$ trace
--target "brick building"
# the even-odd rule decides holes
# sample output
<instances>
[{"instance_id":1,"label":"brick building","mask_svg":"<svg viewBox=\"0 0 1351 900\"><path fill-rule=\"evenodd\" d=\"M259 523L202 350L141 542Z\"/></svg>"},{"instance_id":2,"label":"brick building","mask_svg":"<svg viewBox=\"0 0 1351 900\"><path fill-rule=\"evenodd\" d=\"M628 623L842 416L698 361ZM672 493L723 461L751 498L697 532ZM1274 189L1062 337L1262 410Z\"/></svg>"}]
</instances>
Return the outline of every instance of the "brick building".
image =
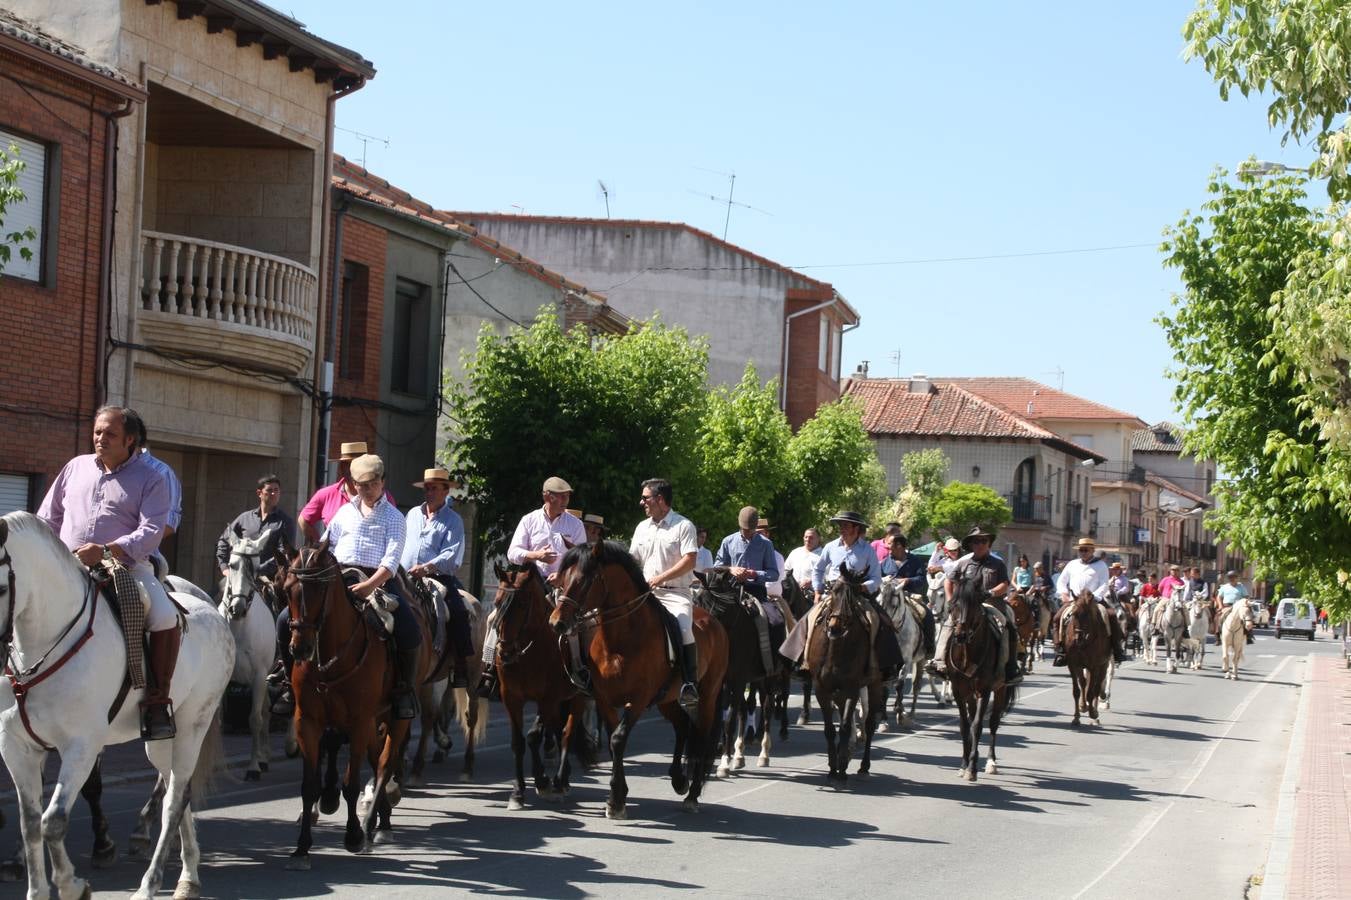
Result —
<instances>
[{"instance_id":1,"label":"brick building","mask_svg":"<svg viewBox=\"0 0 1351 900\"><path fill-rule=\"evenodd\" d=\"M633 319L647 318L659 313L665 323L684 326L690 334L706 336L709 342L709 379L712 385L737 384L748 361L754 363L763 380L780 379L780 404L795 428L841 394L842 335L860 324L860 316L832 286L683 223L535 216L456 211L450 215L524 253L571 279L602 291L616 310Z\"/></svg>"},{"instance_id":2,"label":"brick building","mask_svg":"<svg viewBox=\"0 0 1351 900\"><path fill-rule=\"evenodd\" d=\"M37 237L24 245L32 251L32 261L23 261L16 249L0 280L0 331L11 337L0 357L0 379L6 387L0 407L0 512L37 508L49 480L71 456L91 451L91 418L102 396L103 360L99 341L101 300L113 274L108 244L111 238L112 154L117 119L145 100L145 93L115 70L92 60L80 47L47 34L33 24L0 9L0 148L18 147L25 167L19 180L27 200L11 205L4 215L4 233L34 228Z\"/></svg>"}]
</instances>

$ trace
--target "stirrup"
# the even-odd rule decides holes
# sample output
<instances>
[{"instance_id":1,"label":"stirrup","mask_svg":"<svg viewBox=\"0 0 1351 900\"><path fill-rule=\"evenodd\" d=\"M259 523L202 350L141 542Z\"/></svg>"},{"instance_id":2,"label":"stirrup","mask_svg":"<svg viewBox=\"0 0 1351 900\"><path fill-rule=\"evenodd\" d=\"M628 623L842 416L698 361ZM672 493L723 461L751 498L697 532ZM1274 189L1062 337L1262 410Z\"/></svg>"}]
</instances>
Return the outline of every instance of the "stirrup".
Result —
<instances>
[{"instance_id":1,"label":"stirrup","mask_svg":"<svg viewBox=\"0 0 1351 900\"><path fill-rule=\"evenodd\" d=\"M1053 667L1063 667L1067 666L1067 659L1063 650L1057 649L1052 663Z\"/></svg>"},{"instance_id":2,"label":"stirrup","mask_svg":"<svg viewBox=\"0 0 1351 900\"><path fill-rule=\"evenodd\" d=\"M176 735L176 727L173 715L172 701L168 700L162 703L141 704L141 739L147 741L173 739ZM156 711L162 712L164 719L160 720Z\"/></svg>"},{"instance_id":3,"label":"stirrup","mask_svg":"<svg viewBox=\"0 0 1351 900\"><path fill-rule=\"evenodd\" d=\"M700 701L697 684L690 682L686 682L681 689L678 698L678 702L684 711L693 718L697 713Z\"/></svg>"},{"instance_id":4,"label":"stirrup","mask_svg":"<svg viewBox=\"0 0 1351 900\"><path fill-rule=\"evenodd\" d=\"M500 699L500 692L497 678L495 670L484 670L474 692L480 698L491 700Z\"/></svg>"},{"instance_id":5,"label":"stirrup","mask_svg":"<svg viewBox=\"0 0 1351 900\"><path fill-rule=\"evenodd\" d=\"M391 706L395 720L412 720L418 717L419 710L415 692L410 688L403 690L396 688L391 697Z\"/></svg>"},{"instance_id":6,"label":"stirrup","mask_svg":"<svg viewBox=\"0 0 1351 900\"><path fill-rule=\"evenodd\" d=\"M270 710L273 715L290 716L294 714L296 705L293 692L289 683L284 683L284 687L281 693L278 697L271 705Z\"/></svg>"}]
</instances>

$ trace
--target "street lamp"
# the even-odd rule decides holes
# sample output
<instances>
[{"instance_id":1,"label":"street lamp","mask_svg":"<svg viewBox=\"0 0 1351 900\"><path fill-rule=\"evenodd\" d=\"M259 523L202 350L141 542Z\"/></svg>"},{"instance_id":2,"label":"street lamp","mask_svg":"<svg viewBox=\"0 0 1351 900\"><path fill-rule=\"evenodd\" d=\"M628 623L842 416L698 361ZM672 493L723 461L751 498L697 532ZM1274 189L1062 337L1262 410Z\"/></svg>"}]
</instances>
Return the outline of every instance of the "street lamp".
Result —
<instances>
[{"instance_id":1,"label":"street lamp","mask_svg":"<svg viewBox=\"0 0 1351 900\"><path fill-rule=\"evenodd\" d=\"M1240 162L1237 168L1238 174L1260 177L1285 173L1292 173L1309 174L1309 168L1290 167L1280 163L1264 160L1254 160L1250 159Z\"/></svg>"}]
</instances>

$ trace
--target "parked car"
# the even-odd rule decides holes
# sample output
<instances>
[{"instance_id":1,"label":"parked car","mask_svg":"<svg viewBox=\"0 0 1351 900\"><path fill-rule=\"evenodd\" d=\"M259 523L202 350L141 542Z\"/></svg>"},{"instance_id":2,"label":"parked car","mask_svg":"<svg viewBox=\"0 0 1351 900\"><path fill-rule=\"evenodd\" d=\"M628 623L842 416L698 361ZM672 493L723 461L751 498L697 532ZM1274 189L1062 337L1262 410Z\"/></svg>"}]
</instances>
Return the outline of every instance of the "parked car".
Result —
<instances>
[{"instance_id":1,"label":"parked car","mask_svg":"<svg viewBox=\"0 0 1351 900\"><path fill-rule=\"evenodd\" d=\"M1275 621L1275 636L1278 640L1285 634L1291 633L1305 635L1309 641L1314 640L1316 624L1314 606L1311 602L1296 598L1284 598L1278 603Z\"/></svg>"}]
</instances>

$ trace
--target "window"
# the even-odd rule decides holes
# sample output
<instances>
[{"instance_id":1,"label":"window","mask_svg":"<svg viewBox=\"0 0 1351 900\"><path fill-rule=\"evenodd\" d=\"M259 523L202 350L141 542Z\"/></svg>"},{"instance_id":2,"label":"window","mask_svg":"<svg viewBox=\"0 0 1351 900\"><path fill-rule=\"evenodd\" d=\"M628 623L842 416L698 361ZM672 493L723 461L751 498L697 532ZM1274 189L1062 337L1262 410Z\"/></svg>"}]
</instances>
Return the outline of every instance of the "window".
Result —
<instances>
[{"instance_id":1,"label":"window","mask_svg":"<svg viewBox=\"0 0 1351 900\"><path fill-rule=\"evenodd\" d=\"M343 267L343 274L340 301L337 358L338 377L353 380L361 380L364 376L364 370L369 277L367 267L361 264L345 261Z\"/></svg>"},{"instance_id":2,"label":"window","mask_svg":"<svg viewBox=\"0 0 1351 900\"><path fill-rule=\"evenodd\" d=\"M840 379L842 339L842 329L839 327L835 327L832 332L832 338L831 351L833 362L833 377L836 382Z\"/></svg>"},{"instance_id":3,"label":"window","mask_svg":"<svg viewBox=\"0 0 1351 900\"><path fill-rule=\"evenodd\" d=\"M0 474L0 515L15 511L28 510L30 497L30 477L23 475Z\"/></svg>"},{"instance_id":4,"label":"window","mask_svg":"<svg viewBox=\"0 0 1351 900\"><path fill-rule=\"evenodd\" d=\"M401 278L396 281L393 340L391 347L391 389L406 394L426 396L428 389L428 375L429 291L427 286Z\"/></svg>"},{"instance_id":5,"label":"window","mask_svg":"<svg viewBox=\"0 0 1351 900\"><path fill-rule=\"evenodd\" d=\"M829 348L830 344L829 321L824 315L819 315L818 369L823 372L829 371Z\"/></svg>"},{"instance_id":6,"label":"window","mask_svg":"<svg viewBox=\"0 0 1351 900\"><path fill-rule=\"evenodd\" d=\"M1094 449L1094 437L1090 434L1072 434L1069 439L1074 443L1087 449Z\"/></svg>"},{"instance_id":7,"label":"window","mask_svg":"<svg viewBox=\"0 0 1351 900\"><path fill-rule=\"evenodd\" d=\"M4 213L3 232L7 234L33 228L35 236L16 247L10 243L10 260L4 267L3 276L19 278L40 283L44 281L43 250L45 245L47 148L42 144L0 129L0 146L8 153L11 146L17 147L19 160L25 165L18 177L16 187L24 193L26 199L9 205ZM26 260L19 253L20 248L31 250L31 258Z\"/></svg>"}]
</instances>

